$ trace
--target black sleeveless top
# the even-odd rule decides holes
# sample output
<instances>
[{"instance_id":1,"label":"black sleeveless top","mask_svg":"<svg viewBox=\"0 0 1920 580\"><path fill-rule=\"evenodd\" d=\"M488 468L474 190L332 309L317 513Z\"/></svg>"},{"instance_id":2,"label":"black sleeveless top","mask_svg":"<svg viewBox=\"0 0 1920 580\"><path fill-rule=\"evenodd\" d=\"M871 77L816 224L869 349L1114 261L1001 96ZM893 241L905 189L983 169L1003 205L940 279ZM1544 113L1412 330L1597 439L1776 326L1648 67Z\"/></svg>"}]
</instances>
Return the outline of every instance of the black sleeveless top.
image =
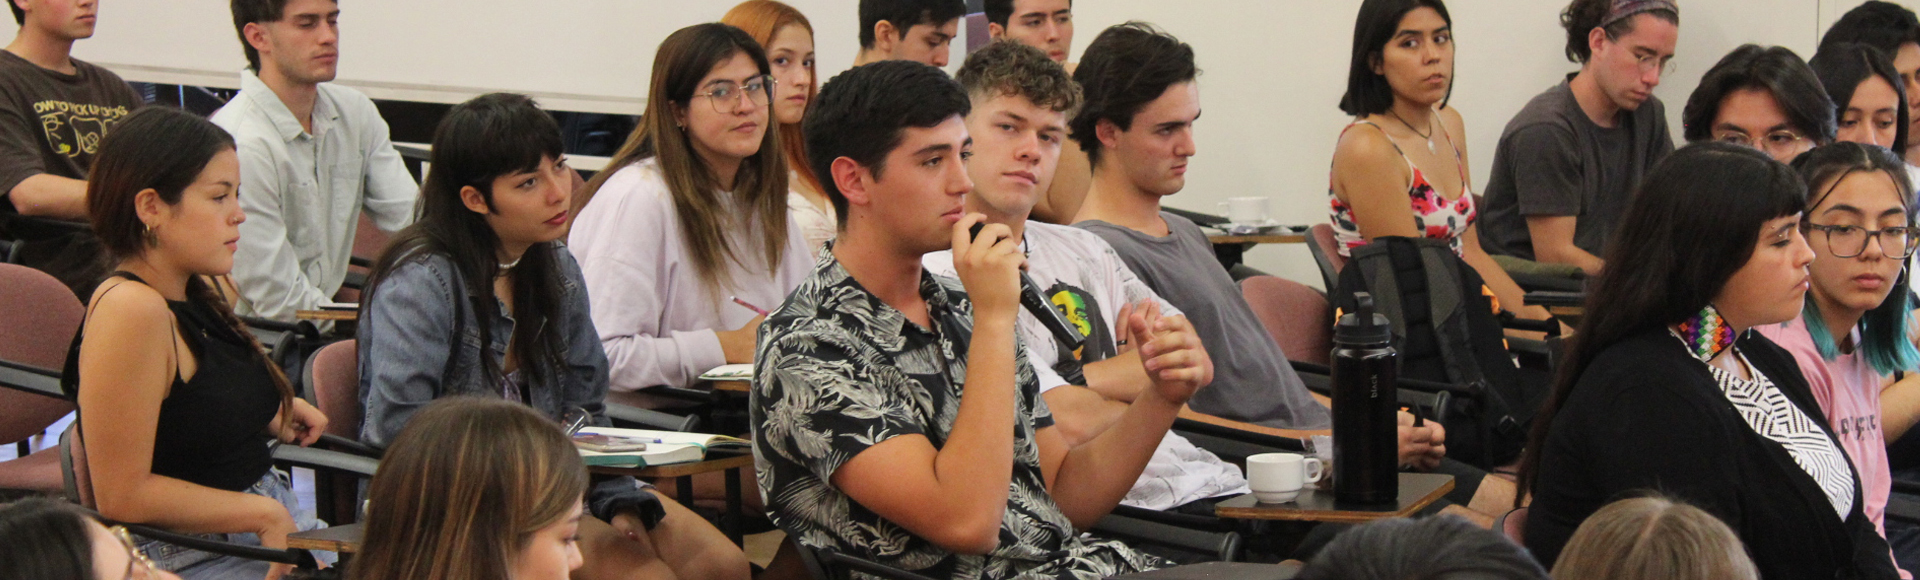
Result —
<instances>
[{"instance_id":1,"label":"black sleeveless top","mask_svg":"<svg viewBox=\"0 0 1920 580\"><path fill-rule=\"evenodd\" d=\"M195 301L167 301L198 367L191 380L182 380L176 372L168 396L162 401L154 440L151 473L217 489L242 492L258 482L272 466L267 428L279 409L280 397L267 366L253 354L254 344L225 323L211 305ZM78 398L78 359L85 328L84 322L69 350L62 382L67 395ZM130 273L117 272L113 275L144 284L143 280Z\"/></svg>"}]
</instances>

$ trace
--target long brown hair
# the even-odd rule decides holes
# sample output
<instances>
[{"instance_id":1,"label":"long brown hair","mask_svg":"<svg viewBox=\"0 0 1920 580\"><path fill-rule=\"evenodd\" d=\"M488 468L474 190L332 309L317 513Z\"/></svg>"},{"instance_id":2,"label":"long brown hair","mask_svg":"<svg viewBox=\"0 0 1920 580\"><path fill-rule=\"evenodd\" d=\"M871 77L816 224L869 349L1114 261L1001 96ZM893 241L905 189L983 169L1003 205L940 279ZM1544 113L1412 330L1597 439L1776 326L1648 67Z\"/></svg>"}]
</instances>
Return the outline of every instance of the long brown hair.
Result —
<instances>
[{"instance_id":1,"label":"long brown hair","mask_svg":"<svg viewBox=\"0 0 1920 580\"><path fill-rule=\"evenodd\" d=\"M87 181L86 203L92 228L108 252L118 261L140 258L158 247L138 215L135 199L142 190L153 189L168 206L179 204L185 189L194 183L216 154L236 150L232 135L204 118L171 106L142 107L118 123L101 142ZM251 344L255 362L266 367L280 398L280 417L288 418L295 392L280 366L272 361L223 296L201 276L189 276L186 289L189 301L207 304L241 338Z\"/></svg>"},{"instance_id":2,"label":"long brown hair","mask_svg":"<svg viewBox=\"0 0 1920 580\"><path fill-rule=\"evenodd\" d=\"M787 241L787 165L780 152L780 131L767 130L758 152L741 161L732 190L745 212L731 212L714 193L722 190L714 173L693 150L691 136L675 127L675 111L687 109L701 80L721 63L737 54L748 54L763 75L771 71L762 47L743 31L727 24L707 23L685 27L671 34L659 47L653 67L646 110L639 125L609 163L586 185L582 211L588 211L594 195L616 171L646 158L655 158L673 199L679 223L698 275L711 291L732 285L728 262L749 265L743 254L747 248L734 248L724 233L733 228L752 230L755 220L764 236L762 250L768 272L778 270ZM767 108L768 119L773 119L772 108Z\"/></svg>"},{"instance_id":3,"label":"long brown hair","mask_svg":"<svg viewBox=\"0 0 1920 580\"><path fill-rule=\"evenodd\" d=\"M788 26L800 26L812 38L815 32L807 18L797 9L776 0L747 0L729 10L719 22L741 28L766 50L778 32ZM807 158L802 123L781 124L778 128L781 144L788 167L802 182L824 198L824 194L818 177L811 169ZM807 89L807 102L810 106L818 93L819 82L817 69L809 67L809 85Z\"/></svg>"},{"instance_id":4,"label":"long brown hair","mask_svg":"<svg viewBox=\"0 0 1920 580\"><path fill-rule=\"evenodd\" d=\"M1601 508L1583 522L1567 542L1551 571L1555 580L1758 580L1759 574L1739 537L1720 519L1696 507L1664 498L1651 496L1620 500Z\"/></svg>"},{"instance_id":5,"label":"long brown hair","mask_svg":"<svg viewBox=\"0 0 1920 580\"><path fill-rule=\"evenodd\" d=\"M453 397L436 401L412 417L396 437L369 486L364 549L354 561L351 578L365 580L506 580L514 558L525 548L535 532L566 519L588 489L588 476L580 456L560 427L529 407L503 399Z\"/></svg>"}]
</instances>

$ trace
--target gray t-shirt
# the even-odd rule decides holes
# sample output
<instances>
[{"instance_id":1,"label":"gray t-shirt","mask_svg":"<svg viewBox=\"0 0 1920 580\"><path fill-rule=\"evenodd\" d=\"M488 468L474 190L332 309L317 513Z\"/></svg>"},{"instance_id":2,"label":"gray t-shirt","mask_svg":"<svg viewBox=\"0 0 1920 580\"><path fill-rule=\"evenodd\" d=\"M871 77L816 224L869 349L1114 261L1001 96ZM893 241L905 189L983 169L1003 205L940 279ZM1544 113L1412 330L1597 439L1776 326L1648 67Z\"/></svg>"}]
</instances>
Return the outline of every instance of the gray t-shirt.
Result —
<instances>
[{"instance_id":1,"label":"gray t-shirt","mask_svg":"<svg viewBox=\"0 0 1920 580\"><path fill-rule=\"evenodd\" d=\"M1325 429L1330 427L1329 409L1315 401L1280 349L1246 302L1238 286L1219 263L1203 232L1189 220L1162 212L1171 234L1165 237L1156 237L1097 219L1075 223L1106 241L1140 280L1189 317L1214 364L1215 375L1212 384L1198 391L1188 403L1194 410L1211 415L1283 429Z\"/></svg>"},{"instance_id":2,"label":"gray t-shirt","mask_svg":"<svg viewBox=\"0 0 1920 580\"><path fill-rule=\"evenodd\" d=\"M1601 128L1585 115L1573 94L1568 79L1532 99L1505 127L1496 149L1492 172L1486 186L1480 233L1482 246L1490 253L1536 259L1526 218L1530 216L1576 216L1575 246L1600 256L1608 238L1624 213L1643 175L1674 149L1661 101L1652 96L1635 111L1621 111L1613 128Z\"/></svg>"}]
</instances>

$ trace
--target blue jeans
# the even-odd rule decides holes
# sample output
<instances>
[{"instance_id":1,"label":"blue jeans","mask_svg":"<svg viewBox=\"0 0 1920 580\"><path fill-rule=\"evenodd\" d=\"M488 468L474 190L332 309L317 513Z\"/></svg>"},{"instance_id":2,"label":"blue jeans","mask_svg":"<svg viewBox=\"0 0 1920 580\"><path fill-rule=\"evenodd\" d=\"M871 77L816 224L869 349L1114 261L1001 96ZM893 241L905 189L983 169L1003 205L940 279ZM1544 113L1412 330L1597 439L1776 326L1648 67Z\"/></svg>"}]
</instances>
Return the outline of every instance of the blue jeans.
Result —
<instances>
[{"instance_id":1,"label":"blue jeans","mask_svg":"<svg viewBox=\"0 0 1920 580\"><path fill-rule=\"evenodd\" d=\"M176 573L185 580L258 580L265 577L269 563L188 549L142 538L136 546L161 569ZM271 498L286 506L293 518L298 530L303 531L325 528L326 524L318 520L311 511L302 510L286 473L274 468L263 476L261 480L244 492ZM227 534L205 534L201 536L241 545L260 546L260 541L256 533L231 533ZM337 553L313 551L316 560L330 566L337 561Z\"/></svg>"}]
</instances>

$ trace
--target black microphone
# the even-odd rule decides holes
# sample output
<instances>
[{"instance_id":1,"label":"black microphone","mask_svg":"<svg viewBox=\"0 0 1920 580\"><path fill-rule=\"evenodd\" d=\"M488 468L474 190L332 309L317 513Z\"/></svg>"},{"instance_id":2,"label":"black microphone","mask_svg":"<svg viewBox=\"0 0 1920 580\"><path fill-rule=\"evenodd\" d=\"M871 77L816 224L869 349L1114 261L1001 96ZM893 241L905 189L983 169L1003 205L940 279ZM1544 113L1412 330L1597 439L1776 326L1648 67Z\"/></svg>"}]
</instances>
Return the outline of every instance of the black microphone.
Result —
<instances>
[{"instance_id":1,"label":"black microphone","mask_svg":"<svg viewBox=\"0 0 1920 580\"><path fill-rule=\"evenodd\" d=\"M1065 320L1063 316L1044 298L1036 283L1023 269L1020 273L1021 280L1020 303L1031 314L1059 340L1063 343L1068 351L1078 350L1086 339ZM969 231L970 238L976 241L985 225L982 221L973 225Z\"/></svg>"}]
</instances>

